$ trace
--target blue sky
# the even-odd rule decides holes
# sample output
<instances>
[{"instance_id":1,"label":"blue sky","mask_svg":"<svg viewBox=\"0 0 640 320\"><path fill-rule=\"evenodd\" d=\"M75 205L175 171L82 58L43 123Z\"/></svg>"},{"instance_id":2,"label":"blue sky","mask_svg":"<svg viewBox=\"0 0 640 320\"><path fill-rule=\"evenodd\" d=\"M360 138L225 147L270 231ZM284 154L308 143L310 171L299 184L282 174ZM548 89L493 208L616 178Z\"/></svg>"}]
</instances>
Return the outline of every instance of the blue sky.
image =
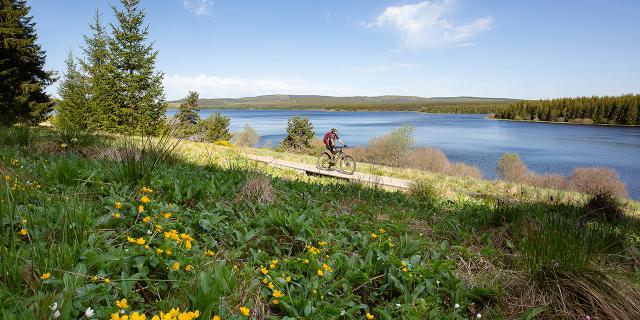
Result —
<instances>
[{"instance_id":1,"label":"blue sky","mask_svg":"<svg viewBox=\"0 0 640 320\"><path fill-rule=\"evenodd\" d=\"M237 97L279 93L284 94L366 95L469 96L536 98L588 95L609 95L640 92L640 0L437 0L431 1L319 0L142 0L150 27L150 39L159 51L157 68L165 73L165 89L168 100L181 98L190 90L198 90L202 97ZM40 43L47 52L47 69L63 71L66 51L70 49L79 54L83 34L89 32L88 25L97 6L102 12L105 23L114 20L110 5L118 0L29 0L37 27Z\"/></svg>"}]
</instances>

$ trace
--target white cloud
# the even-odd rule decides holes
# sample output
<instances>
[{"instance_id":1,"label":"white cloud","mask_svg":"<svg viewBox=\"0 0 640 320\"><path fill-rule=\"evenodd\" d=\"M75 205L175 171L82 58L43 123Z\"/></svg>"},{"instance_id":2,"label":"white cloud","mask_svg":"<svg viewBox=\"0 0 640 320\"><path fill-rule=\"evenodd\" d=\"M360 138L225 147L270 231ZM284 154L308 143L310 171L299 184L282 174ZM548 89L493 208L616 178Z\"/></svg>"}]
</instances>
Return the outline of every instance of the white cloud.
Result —
<instances>
[{"instance_id":1,"label":"white cloud","mask_svg":"<svg viewBox=\"0 0 640 320\"><path fill-rule=\"evenodd\" d=\"M232 97L242 97L272 94L320 94L335 95L348 94L352 93L352 89L350 88L310 84L303 81L290 81L270 79L253 79L229 77L224 77L209 75L186 76L176 75L165 75L163 82L165 89L167 99L172 100L183 98L190 91L197 91L204 98Z\"/></svg>"},{"instance_id":2,"label":"white cloud","mask_svg":"<svg viewBox=\"0 0 640 320\"><path fill-rule=\"evenodd\" d=\"M492 20L490 17L478 18L466 24L458 24L452 20L451 16L455 11L456 0L437 0L433 1L425 1L413 4L387 7L383 13L372 21L363 25L367 27L389 28L400 36L399 43L401 48L418 49L453 46L460 45L467 46L471 43L465 41L479 33L490 29Z\"/></svg>"},{"instance_id":3,"label":"white cloud","mask_svg":"<svg viewBox=\"0 0 640 320\"><path fill-rule=\"evenodd\" d=\"M195 15L208 15L210 12L211 8L214 4L212 0L183 0L184 6L184 7Z\"/></svg>"},{"instance_id":4,"label":"white cloud","mask_svg":"<svg viewBox=\"0 0 640 320\"><path fill-rule=\"evenodd\" d=\"M390 63L388 64L384 64L372 65L361 67L357 67L352 69L352 71L364 73L368 73L387 72L402 70L413 69L420 67L416 64L402 63Z\"/></svg>"}]
</instances>

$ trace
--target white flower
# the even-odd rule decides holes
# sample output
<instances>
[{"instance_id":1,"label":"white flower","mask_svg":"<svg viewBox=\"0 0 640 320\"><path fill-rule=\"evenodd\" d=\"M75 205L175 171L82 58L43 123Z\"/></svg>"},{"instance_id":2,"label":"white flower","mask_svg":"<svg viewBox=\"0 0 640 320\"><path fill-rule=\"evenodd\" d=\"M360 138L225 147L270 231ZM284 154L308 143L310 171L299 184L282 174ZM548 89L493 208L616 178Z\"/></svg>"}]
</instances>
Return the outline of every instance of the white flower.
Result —
<instances>
[{"instance_id":1,"label":"white flower","mask_svg":"<svg viewBox=\"0 0 640 320\"><path fill-rule=\"evenodd\" d=\"M94 310L90 307L88 307L85 311L85 316L88 318L92 317L94 314Z\"/></svg>"},{"instance_id":2,"label":"white flower","mask_svg":"<svg viewBox=\"0 0 640 320\"><path fill-rule=\"evenodd\" d=\"M436 280L436 284L439 285L440 285L440 281L438 280Z\"/></svg>"},{"instance_id":3,"label":"white flower","mask_svg":"<svg viewBox=\"0 0 640 320\"><path fill-rule=\"evenodd\" d=\"M396 306L396 307L400 308L401 306L402 305L397 303Z\"/></svg>"},{"instance_id":4,"label":"white flower","mask_svg":"<svg viewBox=\"0 0 640 320\"><path fill-rule=\"evenodd\" d=\"M345 310L341 310L340 315L343 316L346 314Z\"/></svg>"},{"instance_id":5,"label":"white flower","mask_svg":"<svg viewBox=\"0 0 640 320\"><path fill-rule=\"evenodd\" d=\"M477 317L479 320L482 316L479 312L476 317Z\"/></svg>"},{"instance_id":6,"label":"white flower","mask_svg":"<svg viewBox=\"0 0 640 320\"><path fill-rule=\"evenodd\" d=\"M151 230L147 230L147 234L150 235L152 234Z\"/></svg>"},{"instance_id":7,"label":"white flower","mask_svg":"<svg viewBox=\"0 0 640 320\"><path fill-rule=\"evenodd\" d=\"M460 306L460 305L456 303L454 306L454 309L458 309Z\"/></svg>"},{"instance_id":8,"label":"white flower","mask_svg":"<svg viewBox=\"0 0 640 320\"><path fill-rule=\"evenodd\" d=\"M59 310L56 310L53 315L53 316L55 319L59 318L61 314Z\"/></svg>"},{"instance_id":9,"label":"white flower","mask_svg":"<svg viewBox=\"0 0 640 320\"><path fill-rule=\"evenodd\" d=\"M55 302L48 307L53 311L57 310L58 309L58 305L57 302Z\"/></svg>"}]
</instances>

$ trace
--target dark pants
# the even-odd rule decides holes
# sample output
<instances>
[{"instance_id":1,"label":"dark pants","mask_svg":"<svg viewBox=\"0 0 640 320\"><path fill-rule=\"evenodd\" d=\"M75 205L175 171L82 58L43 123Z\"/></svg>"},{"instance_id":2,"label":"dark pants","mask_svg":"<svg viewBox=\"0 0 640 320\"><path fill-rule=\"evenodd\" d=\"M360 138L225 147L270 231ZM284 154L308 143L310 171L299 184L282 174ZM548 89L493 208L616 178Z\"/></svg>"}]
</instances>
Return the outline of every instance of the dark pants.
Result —
<instances>
[{"instance_id":1,"label":"dark pants","mask_svg":"<svg viewBox=\"0 0 640 320\"><path fill-rule=\"evenodd\" d=\"M329 150L332 155L335 154L335 150L333 144L329 144L331 143L325 145L327 150Z\"/></svg>"}]
</instances>

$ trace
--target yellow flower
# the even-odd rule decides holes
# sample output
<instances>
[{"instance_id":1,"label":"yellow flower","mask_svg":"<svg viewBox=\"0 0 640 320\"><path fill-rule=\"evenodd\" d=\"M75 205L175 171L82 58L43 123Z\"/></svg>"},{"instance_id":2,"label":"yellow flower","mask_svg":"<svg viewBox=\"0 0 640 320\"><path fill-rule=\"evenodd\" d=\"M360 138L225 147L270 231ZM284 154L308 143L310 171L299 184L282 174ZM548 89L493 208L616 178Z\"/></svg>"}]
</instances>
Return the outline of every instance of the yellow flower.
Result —
<instances>
[{"instance_id":1,"label":"yellow flower","mask_svg":"<svg viewBox=\"0 0 640 320\"><path fill-rule=\"evenodd\" d=\"M371 233L371 238L373 239L375 239L379 236L375 233Z\"/></svg>"},{"instance_id":2,"label":"yellow flower","mask_svg":"<svg viewBox=\"0 0 640 320\"><path fill-rule=\"evenodd\" d=\"M22 228L19 232L19 234L23 236L27 235L27 230L24 228Z\"/></svg>"},{"instance_id":3,"label":"yellow flower","mask_svg":"<svg viewBox=\"0 0 640 320\"><path fill-rule=\"evenodd\" d=\"M324 241L320 241L318 244L321 246L324 246L328 244L328 243Z\"/></svg>"},{"instance_id":4,"label":"yellow flower","mask_svg":"<svg viewBox=\"0 0 640 320\"><path fill-rule=\"evenodd\" d=\"M161 255L162 254L164 250L159 248L157 250L156 248L156 253L157 255Z\"/></svg>"},{"instance_id":5,"label":"yellow flower","mask_svg":"<svg viewBox=\"0 0 640 320\"><path fill-rule=\"evenodd\" d=\"M275 259L271 261L271 264L277 265L279 262L277 259Z\"/></svg>"},{"instance_id":6,"label":"yellow flower","mask_svg":"<svg viewBox=\"0 0 640 320\"><path fill-rule=\"evenodd\" d=\"M325 271L332 272L332 269L328 264L324 263L323 263L322 267Z\"/></svg>"},{"instance_id":7,"label":"yellow flower","mask_svg":"<svg viewBox=\"0 0 640 320\"><path fill-rule=\"evenodd\" d=\"M187 270L188 272L193 270L193 266L191 265L187 265L185 268L186 272Z\"/></svg>"},{"instance_id":8,"label":"yellow flower","mask_svg":"<svg viewBox=\"0 0 640 320\"><path fill-rule=\"evenodd\" d=\"M124 316L120 317L119 313L116 312L111 315L111 320L129 320L129 317L126 315L122 315Z\"/></svg>"},{"instance_id":9,"label":"yellow flower","mask_svg":"<svg viewBox=\"0 0 640 320\"><path fill-rule=\"evenodd\" d=\"M268 283L268 288L271 289L275 288L274 287L273 283L271 282Z\"/></svg>"},{"instance_id":10,"label":"yellow flower","mask_svg":"<svg viewBox=\"0 0 640 320\"><path fill-rule=\"evenodd\" d=\"M6 176L4 177L6 181L9 181L11 178L12 177L8 175L4 175Z\"/></svg>"},{"instance_id":11,"label":"yellow flower","mask_svg":"<svg viewBox=\"0 0 640 320\"><path fill-rule=\"evenodd\" d=\"M275 290L273 293L273 297L278 298L282 297L283 295L279 290Z\"/></svg>"},{"instance_id":12,"label":"yellow flower","mask_svg":"<svg viewBox=\"0 0 640 320\"><path fill-rule=\"evenodd\" d=\"M40 276L40 279L45 280L49 279L51 275L51 274L52 273L48 272L43 274Z\"/></svg>"},{"instance_id":13,"label":"yellow flower","mask_svg":"<svg viewBox=\"0 0 640 320\"><path fill-rule=\"evenodd\" d=\"M316 255L320 253L320 249L317 248L313 246L308 246L309 251L312 255Z\"/></svg>"},{"instance_id":14,"label":"yellow flower","mask_svg":"<svg viewBox=\"0 0 640 320\"><path fill-rule=\"evenodd\" d=\"M207 256L211 257L215 255L215 252L211 250L208 250L205 252L205 256Z\"/></svg>"},{"instance_id":15,"label":"yellow flower","mask_svg":"<svg viewBox=\"0 0 640 320\"><path fill-rule=\"evenodd\" d=\"M150 200L146 195L144 196L140 199L141 202L145 204L151 201Z\"/></svg>"},{"instance_id":16,"label":"yellow flower","mask_svg":"<svg viewBox=\"0 0 640 320\"><path fill-rule=\"evenodd\" d=\"M154 315L152 318L152 320L161 320L159 316L158 315Z\"/></svg>"},{"instance_id":17,"label":"yellow flower","mask_svg":"<svg viewBox=\"0 0 640 320\"><path fill-rule=\"evenodd\" d=\"M116 306L117 306L122 309L127 309L129 307L127 303L127 299L122 299L118 301L116 301Z\"/></svg>"},{"instance_id":18,"label":"yellow flower","mask_svg":"<svg viewBox=\"0 0 640 320\"><path fill-rule=\"evenodd\" d=\"M21 219L21 223L24 224L28 223L27 222L27 219Z\"/></svg>"},{"instance_id":19,"label":"yellow flower","mask_svg":"<svg viewBox=\"0 0 640 320\"><path fill-rule=\"evenodd\" d=\"M324 273L322 269L318 269L317 271L317 275L321 277L324 276Z\"/></svg>"},{"instance_id":20,"label":"yellow flower","mask_svg":"<svg viewBox=\"0 0 640 320\"><path fill-rule=\"evenodd\" d=\"M98 277L96 276L92 276L91 279L92 282L96 282L98 279Z\"/></svg>"},{"instance_id":21,"label":"yellow flower","mask_svg":"<svg viewBox=\"0 0 640 320\"><path fill-rule=\"evenodd\" d=\"M188 251L189 250L192 248L192 244L190 240L187 240L185 243L185 247Z\"/></svg>"},{"instance_id":22,"label":"yellow flower","mask_svg":"<svg viewBox=\"0 0 640 320\"><path fill-rule=\"evenodd\" d=\"M150 246L149 245L145 245L144 248L148 250L149 248L150 250Z\"/></svg>"},{"instance_id":23,"label":"yellow flower","mask_svg":"<svg viewBox=\"0 0 640 320\"><path fill-rule=\"evenodd\" d=\"M385 232L386 231L382 228L379 228L379 232L380 234L384 234Z\"/></svg>"},{"instance_id":24,"label":"yellow flower","mask_svg":"<svg viewBox=\"0 0 640 320\"><path fill-rule=\"evenodd\" d=\"M261 272L265 275L267 275L269 271L264 266L260 266L260 268Z\"/></svg>"},{"instance_id":25,"label":"yellow flower","mask_svg":"<svg viewBox=\"0 0 640 320\"><path fill-rule=\"evenodd\" d=\"M402 270L403 272L407 272L408 271L407 267L403 267Z\"/></svg>"},{"instance_id":26,"label":"yellow flower","mask_svg":"<svg viewBox=\"0 0 640 320\"><path fill-rule=\"evenodd\" d=\"M375 318L374 315L373 315L368 312L366 314L366 318L369 320L371 320Z\"/></svg>"},{"instance_id":27,"label":"yellow flower","mask_svg":"<svg viewBox=\"0 0 640 320\"><path fill-rule=\"evenodd\" d=\"M240 310L239 308L241 314L245 316L249 316L250 314L250 309L246 307L242 306L241 308L240 306Z\"/></svg>"},{"instance_id":28,"label":"yellow flower","mask_svg":"<svg viewBox=\"0 0 640 320\"><path fill-rule=\"evenodd\" d=\"M130 243L135 243L136 241L135 239L129 236L127 236L127 241Z\"/></svg>"},{"instance_id":29,"label":"yellow flower","mask_svg":"<svg viewBox=\"0 0 640 320\"><path fill-rule=\"evenodd\" d=\"M271 265L270 263L270 269L272 269L276 268L277 265L272 263Z\"/></svg>"},{"instance_id":30,"label":"yellow flower","mask_svg":"<svg viewBox=\"0 0 640 320\"><path fill-rule=\"evenodd\" d=\"M108 278L104 278L104 280L103 280L105 284L109 284L110 282L110 278L106 277Z\"/></svg>"},{"instance_id":31,"label":"yellow flower","mask_svg":"<svg viewBox=\"0 0 640 320\"><path fill-rule=\"evenodd\" d=\"M112 214L112 217L116 219L117 219L121 218L121 214L118 212L114 213L116 214Z\"/></svg>"},{"instance_id":32,"label":"yellow flower","mask_svg":"<svg viewBox=\"0 0 640 320\"><path fill-rule=\"evenodd\" d=\"M130 320L144 320L146 319L146 315L143 313L144 314L139 314L136 310L131 316Z\"/></svg>"},{"instance_id":33,"label":"yellow flower","mask_svg":"<svg viewBox=\"0 0 640 320\"><path fill-rule=\"evenodd\" d=\"M273 304L277 305L278 303L279 305L279 300L275 299L273 300Z\"/></svg>"},{"instance_id":34,"label":"yellow flower","mask_svg":"<svg viewBox=\"0 0 640 320\"><path fill-rule=\"evenodd\" d=\"M115 202L115 208L119 210L120 209L122 208L122 204L119 202Z\"/></svg>"},{"instance_id":35,"label":"yellow flower","mask_svg":"<svg viewBox=\"0 0 640 320\"><path fill-rule=\"evenodd\" d=\"M309 264L309 260L308 259L304 259L303 263L305 264Z\"/></svg>"},{"instance_id":36,"label":"yellow flower","mask_svg":"<svg viewBox=\"0 0 640 320\"><path fill-rule=\"evenodd\" d=\"M221 317L218 315L213 315L215 316L211 319L214 320L221 320Z\"/></svg>"},{"instance_id":37,"label":"yellow flower","mask_svg":"<svg viewBox=\"0 0 640 320\"><path fill-rule=\"evenodd\" d=\"M140 245L144 245L146 242L147 241L143 238L141 237L137 239L136 242L136 243Z\"/></svg>"},{"instance_id":38,"label":"yellow flower","mask_svg":"<svg viewBox=\"0 0 640 320\"><path fill-rule=\"evenodd\" d=\"M145 186L144 185L141 189L141 192L144 193L153 193L153 189L149 188Z\"/></svg>"},{"instance_id":39,"label":"yellow flower","mask_svg":"<svg viewBox=\"0 0 640 320\"><path fill-rule=\"evenodd\" d=\"M144 212L144 207L143 205L139 205L138 208L138 213L140 213Z\"/></svg>"},{"instance_id":40,"label":"yellow flower","mask_svg":"<svg viewBox=\"0 0 640 320\"><path fill-rule=\"evenodd\" d=\"M406 261L402 261L401 264L404 268L405 267L407 266L407 262Z\"/></svg>"},{"instance_id":41,"label":"yellow flower","mask_svg":"<svg viewBox=\"0 0 640 320\"><path fill-rule=\"evenodd\" d=\"M164 218L169 219L173 216L171 215L173 214L166 212L163 214Z\"/></svg>"},{"instance_id":42,"label":"yellow flower","mask_svg":"<svg viewBox=\"0 0 640 320\"><path fill-rule=\"evenodd\" d=\"M172 251L168 249L166 251L165 249L165 253L167 256L171 256L172 255Z\"/></svg>"},{"instance_id":43,"label":"yellow flower","mask_svg":"<svg viewBox=\"0 0 640 320\"><path fill-rule=\"evenodd\" d=\"M173 262L172 269L174 271L175 271L179 270L180 266L180 263L179 262L175 262L174 264Z\"/></svg>"},{"instance_id":44,"label":"yellow flower","mask_svg":"<svg viewBox=\"0 0 640 320\"><path fill-rule=\"evenodd\" d=\"M151 217L149 216L147 216L143 218L143 222L145 223L149 223L151 221Z\"/></svg>"},{"instance_id":45,"label":"yellow flower","mask_svg":"<svg viewBox=\"0 0 640 320\"><path fill-rule=\"evenodd\" d=\"M286 278L286 282L291 282L291 276L287 276Z\"/></svg>"},{"instance_id":46,"label":"yellow flower","mask_svg":"<svg viewBox=\"0 0 640 320\"><path fill-rule=\"evenodd\" d=\"M263 278L262 282L263 284L267 284L268 283L268 279L267 278Z\"/></svg>"},{"instance_id":47,"label":"yellow flower","mask_svg":"<svg viewBox=\"0 0 640 320\"><path fill-rule=\"evenodd\" d=\"M155 226L155 231L158 232L162 231L162 226L157 224Z\"/></svg>"}]
</instances>

